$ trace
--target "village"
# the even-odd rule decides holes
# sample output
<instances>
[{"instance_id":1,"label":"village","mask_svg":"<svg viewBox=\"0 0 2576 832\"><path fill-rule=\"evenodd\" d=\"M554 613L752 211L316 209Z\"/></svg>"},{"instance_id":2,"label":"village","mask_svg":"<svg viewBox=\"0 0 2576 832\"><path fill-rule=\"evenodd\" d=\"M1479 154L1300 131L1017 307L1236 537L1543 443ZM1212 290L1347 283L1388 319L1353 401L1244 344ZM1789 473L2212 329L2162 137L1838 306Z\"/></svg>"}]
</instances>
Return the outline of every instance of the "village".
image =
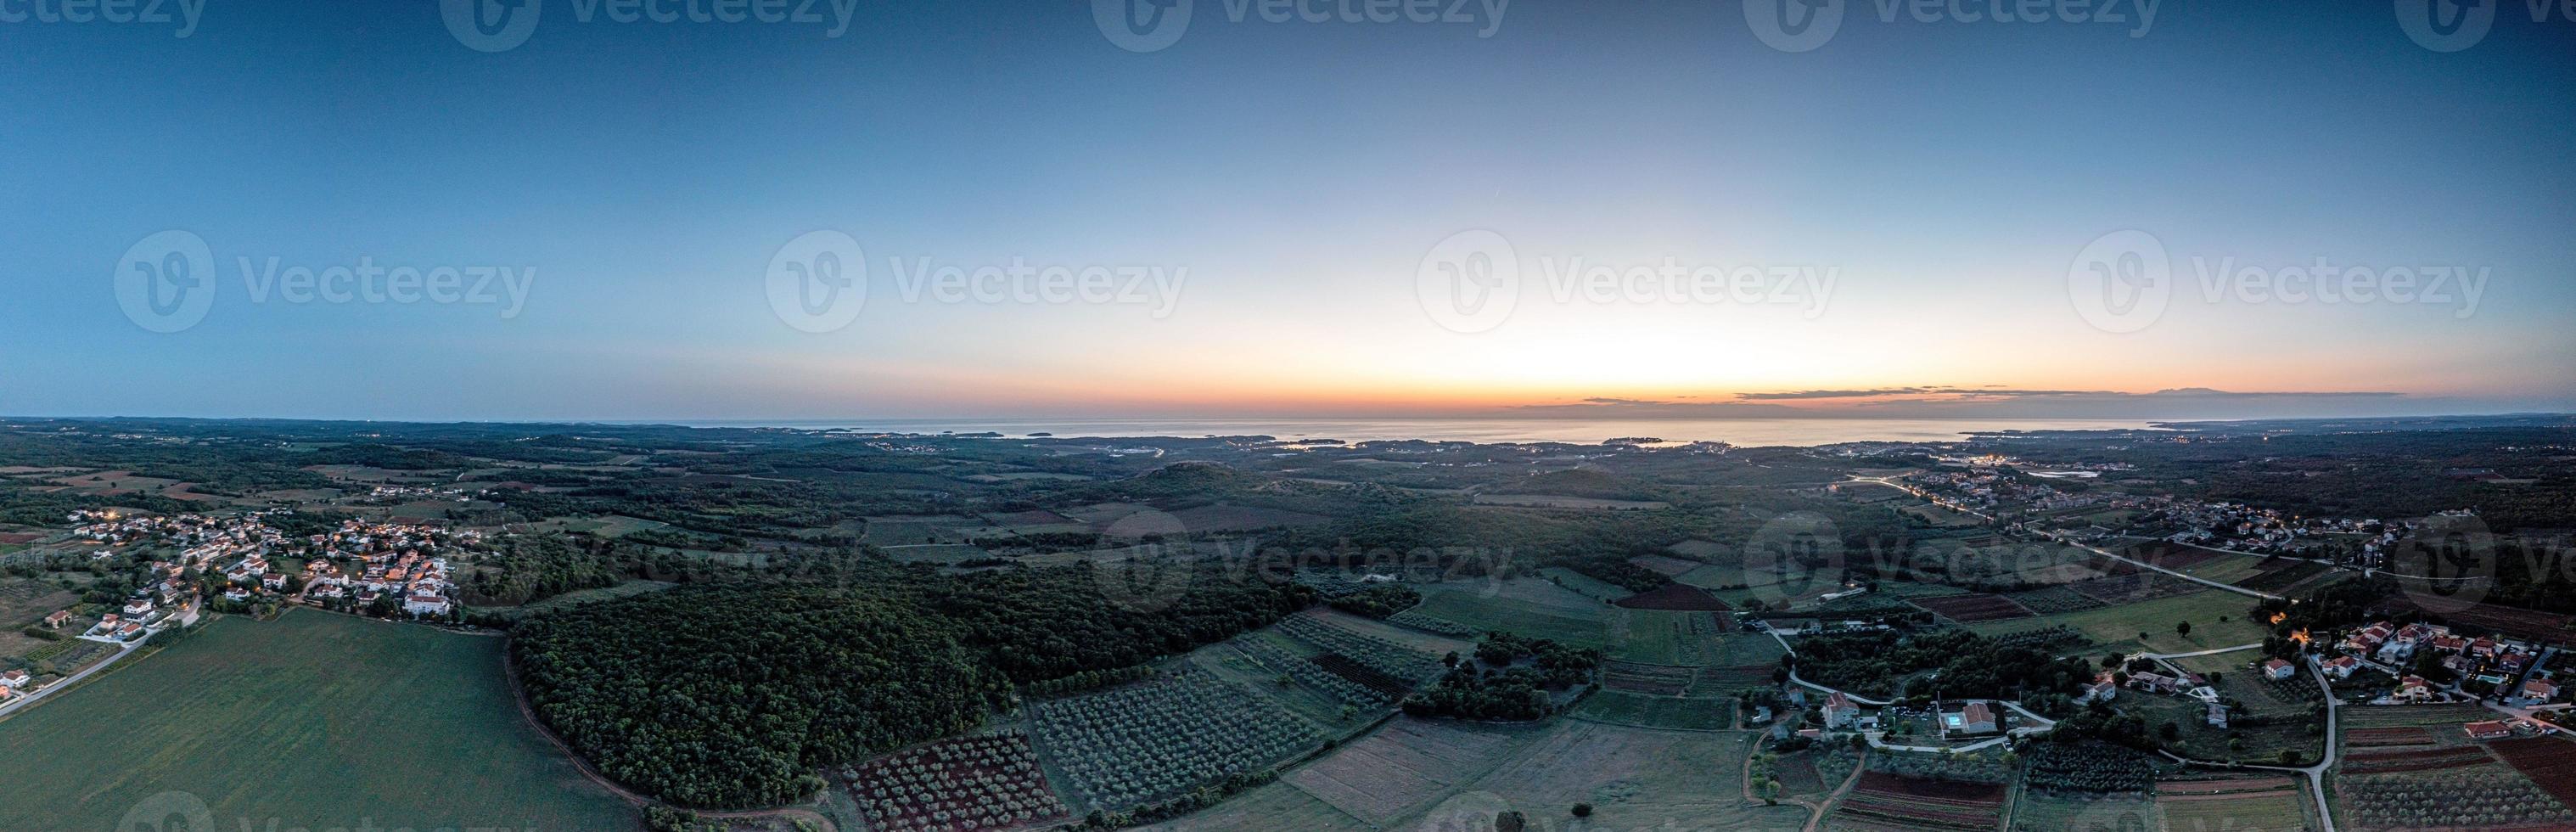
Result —
<instances>
[{"instance_id":1,"label":"village","mask_svg":"<svg viewBox=\"0 0 2576 832\"><path fill-rule=\"evenodd\" d=\"M67 516L75 539L94 546L88 560L106 565L130 563L133 589L117 601L84 603L47 614L36 627L115 649L101 660L72 674L40 676L24 668L0 672L0 707L16 707L150 643L157 634L196 626L207 612L271 616L288 603L390 620L452 621L459 612L450 555L481 546L482 532L348 519L327 532L292 538L266 522L288 510L271 509L224 516L196 514L156 515L85 509Z\"/></svg>"}]
</instances>

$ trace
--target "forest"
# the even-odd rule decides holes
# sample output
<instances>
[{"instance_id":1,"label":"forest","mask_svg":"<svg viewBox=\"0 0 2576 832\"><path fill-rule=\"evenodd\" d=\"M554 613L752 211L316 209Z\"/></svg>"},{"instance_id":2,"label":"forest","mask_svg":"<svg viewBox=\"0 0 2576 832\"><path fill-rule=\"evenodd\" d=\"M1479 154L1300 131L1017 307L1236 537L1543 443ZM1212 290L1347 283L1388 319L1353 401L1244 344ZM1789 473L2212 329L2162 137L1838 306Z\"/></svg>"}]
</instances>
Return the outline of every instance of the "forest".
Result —
<instances>
[{"instance_id":1,"label":"forest","mask_svg":"<svg viewBox=\"0 0 2576 832\"><path fill-rule=\"evenodd\" d=\"M1014 684L1050 692L1075 689L1134 675L1145 662L1239 634L1315 602L1310 590L1197 573L1187 587L1149 605L1128 604L1103 594L1086 566L1047 570L1017 569L946 575L915 569L880 569L869 582L824 585L759 581L691 585L534 616L513 624L511 651L520 681L539 717L609 777L659 799L692 808L743 808L791 803L822 787L813 770L974 727L995 710L1010 707Z\"/></svg>"}]
</instances>

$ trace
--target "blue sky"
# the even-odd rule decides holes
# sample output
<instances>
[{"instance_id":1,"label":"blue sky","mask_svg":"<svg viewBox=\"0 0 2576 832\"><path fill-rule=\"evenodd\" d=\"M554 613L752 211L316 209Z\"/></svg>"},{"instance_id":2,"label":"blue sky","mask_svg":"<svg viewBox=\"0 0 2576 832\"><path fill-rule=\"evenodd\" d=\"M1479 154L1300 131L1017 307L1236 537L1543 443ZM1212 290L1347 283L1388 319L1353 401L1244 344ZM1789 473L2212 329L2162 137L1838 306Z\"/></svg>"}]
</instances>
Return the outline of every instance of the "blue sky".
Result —
<instances>
[{"instance_id":1,"label":"blue sky","mask_svg":"<svg viewBox=\"0 0 2576 832\"><path fill-rule=\"evenodd\" d=\"M669 419L1010 415L1375 415L1483 412L1586 401L1725 404L1792 391L1962 389L2084 392L2110 404L2165 389L2402 395L2274 397L2261 414L2576 409L2576 167L2563 132L2576 118L2576 22L2505 5L2474 46L2443 54L2411 41L2384 4L2161 3L2153 25L1882 20L1875 3L1851 3L1830 42L1798 54L1766 47L1736 2L1508 3L1497 24L1233 22L1221 0L1198 0L1187 32L1159 52L1120 49L1080 3L860 3L841 37L824 24L614 23L570 0L542 0L534 34L507 51L477 52L448 31L437 3L246 4L213 1L186 38L171 24L0 22L0 263L15 290L0 312L0 414ZM283 268L358 264L533 271L524 299L483 303L299 303L253 284L271 257ZM2264 277L2316 262L2482 274L2477 301L2330 303L2210 290L2195 266L2250 265ZM810 333L786 322L765 289L781 246L815 230L844 232L865 251L867 302L848 325ZM1821 300L1594 299L1549 281L1582 262L1833 276ZM1526 287L1499 326L1460 332L1427 309L1417 271L1445 237L1477 228L1507 240ZM114 278L137 241L174 228L204 239L215 268L204 318L176 332L151 332L120 309ZM2170 306L2135 332L2087 321L2068 271L2097 237L2143 230L2169 255ZM1011 263L1162 275L1105 301L945 300L897 280L922 261L966 269ZM2012 414L2016 397L1887 392L1864 403Z\"/></svg>"}]
</instances>

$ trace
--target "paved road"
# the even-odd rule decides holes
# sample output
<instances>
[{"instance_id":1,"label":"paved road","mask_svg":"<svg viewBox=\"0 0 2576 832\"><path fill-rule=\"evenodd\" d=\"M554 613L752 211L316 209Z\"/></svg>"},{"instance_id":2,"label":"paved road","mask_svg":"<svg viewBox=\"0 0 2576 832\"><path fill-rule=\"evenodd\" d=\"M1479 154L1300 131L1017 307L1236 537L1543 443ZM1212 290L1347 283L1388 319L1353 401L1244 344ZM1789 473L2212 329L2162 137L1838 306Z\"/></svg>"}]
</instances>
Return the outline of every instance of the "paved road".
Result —
<instances>
[{"instance_id":1,"label":"paved road","mask_svg":"<svg viewBox=\"0 0 2576 832\"><path fill-rule=\"evenodd\" d=\"M1854 702L1867 705L1884 706L1892 704L1889 700L1872 699L1805 680L1798 676L1793 664L1790 675L1790 682L1808 688L1829 693L1840 692ZM1764 628L1765 632L1771 635L1791 657L1796 656L1795 650L1777 630Z\"/></svg>"},{"instance_id":2,"label":"paved road","mask_svg":"<svg viewBox=\"0 0 2576 832\"><path fill-rule=\"evenodd\" d=\"M2170 659L2194 657L2257 649L2262 648L2262 643L2256 643L2184 653L2159 654L2153 653L2141 653L2138 657L2156 660L2166 660Z\"/></svg>"},{"instance_id":3,"label":"paved road","mask_svg":"<svg viewBox=\"0 0 2576 832\"><path fill-rule=\"evenodd\" d=\"M2111 559L2121 561L2211 587L2267 600L2280 600L2282 596L2266 593L2192 575L2119 555L2107 550L2087 544L2071 541L2053 533L2042 533L2045 537L2063 544L2079 547Z\"/></svg>"},{"instance_id":4,"label":"paved road","mask_svg":"<svg viewBox=\"0 0 2576 832\"><path fill-rule=\"evenodd\" d=\"M2223 585L2223 582L2216 582L2205 577L2197 577L2197 574L2185 574L2144 562L2136 562L2136 559L2125 559L2125 556L2118 556L2108 549L2099 549L2099 546L2089 546L2089 544L2079 544L2055 533L2043 533L2044 537L2067 546L2077 546L2100 556L2105 556L2118 562L2126 562L2167 574L2197 585L2206 585L2230 592L2239 592L2239 595L2254 595L2254 598L2269 598L2269 600L2280 600L2280 595L2272 595L2272 592L2254 592L2238 585ZM1940 497L1932 497L1932 492L1926 492L1903 482L1890 482L1884 477L1852 477L1852 482L1875 482L1875 484L1888 484L1888 487L1898 487L1906 490L1906 495L1912 495L1936 502L1940 502ZM1958 510L1958 513L1970 513L1986 520L1994 520L1991 516L1969 507L1960 507L1960 505L1941 505L1949 510Z\"/></svg>"},{"instance_id":5,"label":"paved road","mask_svg":"<svg viewBox=\"0 0 2576 832\"><path fill-rule=\"evenodd\" d=\"M60 681L37 693L12 699L9 703L0 706L0 716L5 716L33 706L37 702L50 698L55 693L69 688L92 675L104 670L141 647L141 641L133 643L121 643L119 651Z\"/></svg>"},{"instance_id":6,"label":"paved road","mask_svg":"<svg viewBox=\"0 0 2576 832\"><path fill-rule=\"evenodd\" d=\"M2299 773L2307 779L2311 797L2318 809L2323 832L2337 832L2322 784L2323 774L2334 765L2338 757L2339 699L2332 694L2331 684L2318 664L2312 660L2306 663L2316 682L2328 693L2324 696L2328 720L2324 737L2324 751L2318 763L2305 767L2292 767L2195 760L2159 750L2161 754L2176 761L2212 767L2253 769Z\"/></svg>"}]
</instances>

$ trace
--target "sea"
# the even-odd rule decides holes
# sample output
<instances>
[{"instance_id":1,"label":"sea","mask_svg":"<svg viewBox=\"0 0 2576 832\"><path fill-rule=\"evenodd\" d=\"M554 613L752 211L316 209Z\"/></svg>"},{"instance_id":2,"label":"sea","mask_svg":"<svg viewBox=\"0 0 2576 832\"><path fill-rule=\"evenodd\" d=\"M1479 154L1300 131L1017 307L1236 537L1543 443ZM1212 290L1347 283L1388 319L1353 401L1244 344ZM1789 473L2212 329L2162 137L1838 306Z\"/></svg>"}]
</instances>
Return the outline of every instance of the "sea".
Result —
<instances>
[{"instance_id":1,"label":"sea","mask_svg":"<svg viewBox=\"0 0 2576 832\"><path fill-rule=\"evenodd\" d=\"M1746 418L1712 419L1662 418L1599 419L1505 418L1086 418L769 420L722 420L679 423L703 427L763 427L927 434L989 433L1017 439L1043 434L1059 437L1185 437L1265 435L1285 440L1335 439L1350 442L1411 439L1435 441L1600 443L1613 438L1646 438L1670 443L1713 441L1742 446L1809 446L1868 441L1954 441L1976 433L2071 430L2153 430L2159 423L2146 420L2000 418Z\"/></svg>"}]
</instances>

